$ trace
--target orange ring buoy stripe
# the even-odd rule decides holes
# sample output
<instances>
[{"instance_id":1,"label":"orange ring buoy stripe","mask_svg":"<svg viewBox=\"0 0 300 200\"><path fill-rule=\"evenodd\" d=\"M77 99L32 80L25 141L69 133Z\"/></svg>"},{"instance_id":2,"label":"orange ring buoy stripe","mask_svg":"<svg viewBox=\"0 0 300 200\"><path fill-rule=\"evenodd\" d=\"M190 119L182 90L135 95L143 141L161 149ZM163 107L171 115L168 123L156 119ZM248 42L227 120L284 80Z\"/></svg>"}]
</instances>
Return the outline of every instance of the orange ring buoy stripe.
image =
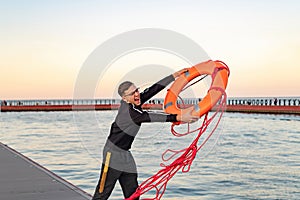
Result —
<instances>
[{"instance_id":1,"label":"orange ring buoy stripe","mask_svg":"<svg viewBox=\"0 0 300 200\"><path fill-rule=\"evenodd\" d=\"M227 86L229 74L229 70L226 64L220 61L205 61L207 62L200 63L190 68L189 68L187 72L179 76L171 86L166 95L164 102L164 112L171 114L183 114L191 111L193 116L198 116L200 117L212 109L216 104L222 96ZM186 85L192 80L197 77L206 74L211 75L212 81L210 88L205 97L195 105L188 108L183 109L177 108L177 99L179 94Z\"/></svg>"}]
</instances>

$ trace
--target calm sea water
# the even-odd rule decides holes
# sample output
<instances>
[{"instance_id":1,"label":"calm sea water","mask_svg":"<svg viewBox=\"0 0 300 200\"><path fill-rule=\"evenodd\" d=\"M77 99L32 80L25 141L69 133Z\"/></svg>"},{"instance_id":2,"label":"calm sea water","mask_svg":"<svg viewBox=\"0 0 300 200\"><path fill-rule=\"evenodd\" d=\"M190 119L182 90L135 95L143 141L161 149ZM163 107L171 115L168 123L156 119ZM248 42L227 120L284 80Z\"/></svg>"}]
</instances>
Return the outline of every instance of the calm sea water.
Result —
<instances>
[{"instance_id":1,"label":"calm sea water","mask_svg":"<svg viewBox=\"0 0 300 200\"><path fill-rule=\"evenodd\" d=\"M300 116L255 114L225 113L221 123L214 136L203 150L200 150L189 172L176 174L169 183L163 199L185 199L189 200L208 199L300 199ZM110 125L116 115L116 111L88 111L84 112L22 112L0 113L0 141L19 151L92 195L99 176L99 168L102 157L102 147L108 134ZM140 183L160 169L161 155L167 148L181 149L187 146L196 135L178 138L170 134L170 123L143 124L138 136L135 141L132 150L138 166ZM118 184L110 199L122 199L122 193Z\"/></svg>"}]
</instances>

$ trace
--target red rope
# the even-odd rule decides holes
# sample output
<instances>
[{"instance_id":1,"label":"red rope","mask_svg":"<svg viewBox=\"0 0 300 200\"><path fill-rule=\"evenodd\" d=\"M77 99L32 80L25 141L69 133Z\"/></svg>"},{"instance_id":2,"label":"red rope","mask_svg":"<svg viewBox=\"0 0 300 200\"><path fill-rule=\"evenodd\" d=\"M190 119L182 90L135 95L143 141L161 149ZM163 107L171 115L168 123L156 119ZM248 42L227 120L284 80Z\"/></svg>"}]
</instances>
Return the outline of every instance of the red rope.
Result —
<instances>
[{"instance_id":1,"label":"red rope","mask_svg":"<svg viewBox=\"0 0 300 200\"><path fill-rule=\"evenodd\" d=\"M197 153L207 142L213 134L217 127L220 121L226 106L226 94L224 90L220 88L210 88L210 90L217 90L222 92L222 97L220 101L214 114L210 118L206 112L201 126L195 130L190 130L190 126L188 125L187 132L182 134L175 131L174 128L174 124L172 125L171 130L172 134L178 137L186 135L191 133L198 132L197 136L188 147L180 150L175 150L167 149L162 155L162 160L165 162L169 161L176 156L181 155L174 160L171 164L167 165L163 163L159 165L163 168L151 177L142 182L134 194L125 200L133 200L150 191L154 190L156 194L153 198L147 198L143 200L160 200L166 190L167 184L172 177L180 170L184 173L189 172L193 161L195 158ZM216 124L211 131L199 146L198 143L200 138L207 129L210 124L213 120L218 114L220 114ZM166 158L166 153L171 153L170 157Z\"/></svg>"}]
</instances>

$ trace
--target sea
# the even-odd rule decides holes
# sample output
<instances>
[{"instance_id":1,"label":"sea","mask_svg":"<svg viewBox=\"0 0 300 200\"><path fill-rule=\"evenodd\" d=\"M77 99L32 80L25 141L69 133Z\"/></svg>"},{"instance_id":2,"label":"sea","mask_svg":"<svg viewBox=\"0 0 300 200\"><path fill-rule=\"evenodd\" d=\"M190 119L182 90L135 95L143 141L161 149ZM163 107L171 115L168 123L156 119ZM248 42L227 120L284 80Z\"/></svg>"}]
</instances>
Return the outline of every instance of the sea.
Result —
<instances>
[{"instance_id":1,"label":"sea","mask_svg":"<svg viewBox=\"0 0 300 200\"><path fill-rule=\"evenodd\" d=\"M213 134L198 152L188 172L179 171L168 183L165 193L162 198L168 200L182 199L186 200L219 199L300 199L300 117L296 115L232 113L226 112L222 115L217 129L213 130L217 123L215 119L205 132L209 133L214 130ZM99 172L102 159L102 149L117 111L73 111L68 112L0 112L0 141L25 155L88 193L92 195L99 178ZM167 149L179 150L188 147L197 135L197 131L186 136L176 137L171 132L171 123L144 123L133 144L131 151L136 161L139 174L138 182L141 183L161 169L162 155ZM184 132L201 126L201 119L190 126L186 124L175 128L179 132ZM115 200L123 199L122 190L117 182L110 199ZM203 134L199 143L200 146L209 134ZM149 193L142 197L150 198L153 194Z\"/></svg>"}]
</instances>

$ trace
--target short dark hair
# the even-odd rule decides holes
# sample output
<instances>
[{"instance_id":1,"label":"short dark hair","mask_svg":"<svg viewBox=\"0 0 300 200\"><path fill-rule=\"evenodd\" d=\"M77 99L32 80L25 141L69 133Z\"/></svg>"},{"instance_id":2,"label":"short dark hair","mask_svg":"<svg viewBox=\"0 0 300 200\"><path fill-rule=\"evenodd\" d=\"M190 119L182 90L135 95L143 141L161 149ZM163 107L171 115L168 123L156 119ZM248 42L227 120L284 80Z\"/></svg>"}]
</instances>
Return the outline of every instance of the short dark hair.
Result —
<instances>
[{"instance_id":1,"label":"short dark hair","mask_svg":"<svg viewBox=\"0 0 300 200\"><path fill-rule=\"evenodd\" d=\"M132 85L133 85L133 83L129 81L124 81L126 82L123 82L119 85L118 90L118 94L122 97L123 96L125 91L129 89L128 88Z\"/></svg>"}]
</instances>

